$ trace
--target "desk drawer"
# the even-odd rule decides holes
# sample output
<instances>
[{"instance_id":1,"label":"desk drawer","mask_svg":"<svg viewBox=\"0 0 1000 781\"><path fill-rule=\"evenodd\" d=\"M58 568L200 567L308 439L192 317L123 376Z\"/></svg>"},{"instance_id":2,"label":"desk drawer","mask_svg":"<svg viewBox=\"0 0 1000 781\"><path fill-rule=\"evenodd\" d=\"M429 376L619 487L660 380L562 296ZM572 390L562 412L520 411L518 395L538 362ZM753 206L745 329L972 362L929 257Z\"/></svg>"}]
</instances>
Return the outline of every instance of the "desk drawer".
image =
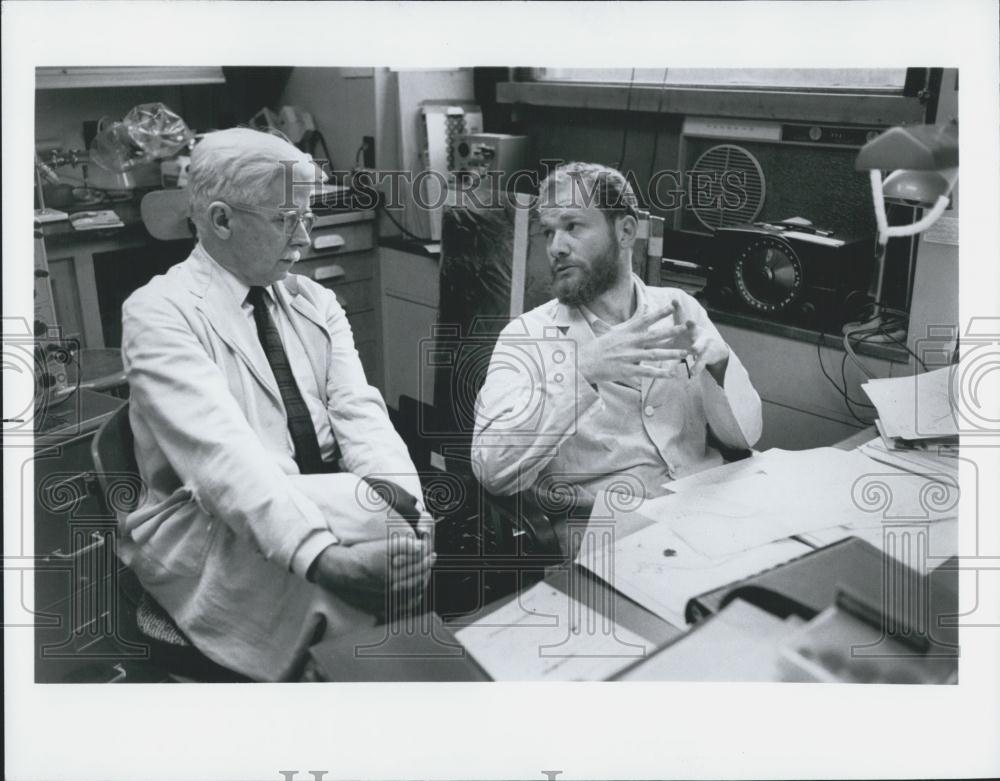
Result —
<instances>
[{"instance_id":1,"label":"desk drawer","mask_svg":"<svg viewBox=\"0 0 1000 781\"><path fill-rule=\"evenodd\" d=\"M374 271L374 257L372 253L360 253L346 256L325 256L301 260L293 267L295 273L302 274L327 286L338 285L372 278Z\"/></svg>"},{"instance_id":2,"label":"desk drawer","mask_svg":"<svg viewBox=\"0 0 1000 781\"><path fill-rule=\"evenodd\" d=\"M345 254L374 248L374 221L363 221L361 222L315 227L312 233L310 246L302 250L302 258L306 259L322 255Z\"/></svg>"},{"instance_id":3,"label":"desk drawer","mask_svg":"<svg viewBox=\"0 0 1000 781\"><path fill-rule=\"evenodd\" d=\"M378 343L375 341L356 341L356 348L367 380L369 384L373 384L376 380L375 373L377 369L378 351Z\"/></svg>"},{"instance_id":4,"label":"desk drawer","mask_svg":"<svg viewBox=\"0 0 1000 781\"><path fill-rule=\"evenodd\" d=\"M338 285L327 285L335 294L338 301L345 311L349 314L373 308L372 295L372 285L368 280Z\"/></svg>"},{"instance_id":5,"label":"desk drawer","mask_svg":"<svg viewBox=\"0 0 1000 781\"><path fill-rule=\"evenodd\" d=\"M352 330L354 340L356 344L362 342L376 340L376 329L374 310L349 315L348 320Z\"/></svg>"}]
</instances>

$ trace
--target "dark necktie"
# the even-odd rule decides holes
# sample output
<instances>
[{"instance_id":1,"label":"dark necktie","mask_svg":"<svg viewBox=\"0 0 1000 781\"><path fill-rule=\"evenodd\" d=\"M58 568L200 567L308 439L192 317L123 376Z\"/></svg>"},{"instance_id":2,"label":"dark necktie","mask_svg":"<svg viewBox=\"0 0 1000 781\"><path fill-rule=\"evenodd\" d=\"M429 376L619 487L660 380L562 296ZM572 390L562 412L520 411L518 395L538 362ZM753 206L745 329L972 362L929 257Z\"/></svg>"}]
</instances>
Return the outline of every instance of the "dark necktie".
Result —
<instances>
[{"instance_id":1,"label":"dark necktie","mask_svg":"<svg viewBox=\"0 0 1000 781\"><path fill-rule=\"evenodd\" d=\"M322 460L318 440L308 408L296 383L276 325L268 311L265 287L251 287L247 299L252 304L254 317L259 338L278 385L287 416L287 423L295 449L295 459L302 474L315 474L327 472L329 468Z\"/></svg>"}]
</instances>

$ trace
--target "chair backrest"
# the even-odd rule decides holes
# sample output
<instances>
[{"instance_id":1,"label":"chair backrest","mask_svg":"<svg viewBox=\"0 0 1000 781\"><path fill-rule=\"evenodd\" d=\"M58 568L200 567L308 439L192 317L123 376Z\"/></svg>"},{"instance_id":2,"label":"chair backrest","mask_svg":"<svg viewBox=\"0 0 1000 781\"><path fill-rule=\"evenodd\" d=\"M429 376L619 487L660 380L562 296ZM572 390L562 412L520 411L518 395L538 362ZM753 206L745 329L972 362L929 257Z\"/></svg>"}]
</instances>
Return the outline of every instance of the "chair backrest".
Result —
<instances>
[{"instance_id":1,"label":"chair backrest","mask_svg":"<svg viewBox=\"0 0 1000 781\"><path fill-rule=\"evenodd\" d=\"M660 268L663 252L663 245L665 221L663 217L655 216L647 212L639 210L637 238L633 246L632 257L632 269L647 285L660 286Z\"/></svg>"},{"instance_id":2,"label":"chair backrest","mask_svg":"<svg viewBox=\"0 0 1000 781\"><path fill-rule=\"evenodd\" d=\"M153 191L144 196L140 204L140 213L143 223L150 235L157 239L166 241L181 239L190 239L195 235L189 216L189 192L185 189L166 189Z\"/></svg>"},{"instance_id":3,"label":"chair backrest","mask_svg":"<svg viewBox=\"0 0 1000 781\"><path fill-rule=\"evenodd\" d=\"M434 429L441 435L453 435L459 451L468 449L475 420L475 401L486 374L497 336L512 318L543 303L551 297L549 263L541 233L532 217L532 199L522 195L497 193L481 205L446 206L443 216L440 276L440 304L432 351L421 357L425 370L434 370Z\"/></svg>"},{"instance_id":4,"label":"chair backrest","mask_svg":"<svg viewBox=\"0 0 1000 781\"><path fill-rule=\"evenodd\" d=\"M436 431L454 433L460 452L470 438L475 418L475 401L483 382L497 336L511 318L551 298L549 261L542 232L533 214L533 201L527 196L508 194L481 200L489 206L475 208L467 203L446 206L443 218L439 316L432 353L435 376L434 410ZM659 285L661 259L663 251L664 219L640 210L637 237L633 247L632 268L647 284Z\"/></svg>"},{"instance_id":5,"label":"chair backrest","mask_svg":"<svg viewBox=\"0 0 1000 781\"><path fill-rule=\"evenodd\" d=\"M139 502L144 488L134 454L134 439L129 420L129 403L125 402L99 428L91 442L91 453L98 481L107 506L115 513L128 513L135 509Z\"/></svg>"}]
</instances>

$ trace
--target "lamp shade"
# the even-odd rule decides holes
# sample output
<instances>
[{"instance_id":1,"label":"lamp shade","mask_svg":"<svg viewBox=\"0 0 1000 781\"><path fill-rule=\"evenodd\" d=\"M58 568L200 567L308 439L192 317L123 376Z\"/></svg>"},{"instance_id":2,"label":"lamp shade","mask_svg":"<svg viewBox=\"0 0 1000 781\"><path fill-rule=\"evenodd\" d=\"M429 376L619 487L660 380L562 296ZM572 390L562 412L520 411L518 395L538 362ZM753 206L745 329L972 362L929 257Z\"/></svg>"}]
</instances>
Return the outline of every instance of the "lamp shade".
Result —
<instances>
[{"instance_id":1,"label":"lamp shade","mask_svg":"<svg viewBox=\"0 0 1000 781\"><path fill-rule=\"evenodd\" d=\"M933 206L939 197L949 195L958 172L957 167L943 171L915 170L902 169L894 171L886 177L882 185L885 201L912 206L925 207Z\"/></svg>"},{"instance_id":2,"label":"lamp shade","mask_svg":"<svg viewBox=\"0 0 1000 781\"><path fill-rule=\"evenodd\" d=\"M921 125L892 127L869 142L859 151L855 164L856 170L890 170L903 169L925 171L936 171L958 167L958 128L956 122L945 125Z\"/></svg>"}]
</instances>

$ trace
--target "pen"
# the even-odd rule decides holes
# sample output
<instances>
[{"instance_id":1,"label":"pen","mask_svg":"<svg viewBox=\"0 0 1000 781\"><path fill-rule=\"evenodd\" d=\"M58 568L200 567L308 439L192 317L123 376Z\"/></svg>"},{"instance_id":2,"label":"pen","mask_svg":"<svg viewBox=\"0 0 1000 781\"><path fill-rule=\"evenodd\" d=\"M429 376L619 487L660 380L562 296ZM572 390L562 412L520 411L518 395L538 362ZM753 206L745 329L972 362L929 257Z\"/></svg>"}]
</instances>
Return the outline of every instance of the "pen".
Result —
<instances>
[{"instance_id":1,"label":"pen","mask_svg":"<svg viewBox=\"0 0 1000 781\"><path fill-rule=\"evenodd\" d=\"M690 380L692 377L692 373L690 367L686 358L685 358L680 361L684 364L687 371L687 375Z\"/></svg>"}]
</instances>

